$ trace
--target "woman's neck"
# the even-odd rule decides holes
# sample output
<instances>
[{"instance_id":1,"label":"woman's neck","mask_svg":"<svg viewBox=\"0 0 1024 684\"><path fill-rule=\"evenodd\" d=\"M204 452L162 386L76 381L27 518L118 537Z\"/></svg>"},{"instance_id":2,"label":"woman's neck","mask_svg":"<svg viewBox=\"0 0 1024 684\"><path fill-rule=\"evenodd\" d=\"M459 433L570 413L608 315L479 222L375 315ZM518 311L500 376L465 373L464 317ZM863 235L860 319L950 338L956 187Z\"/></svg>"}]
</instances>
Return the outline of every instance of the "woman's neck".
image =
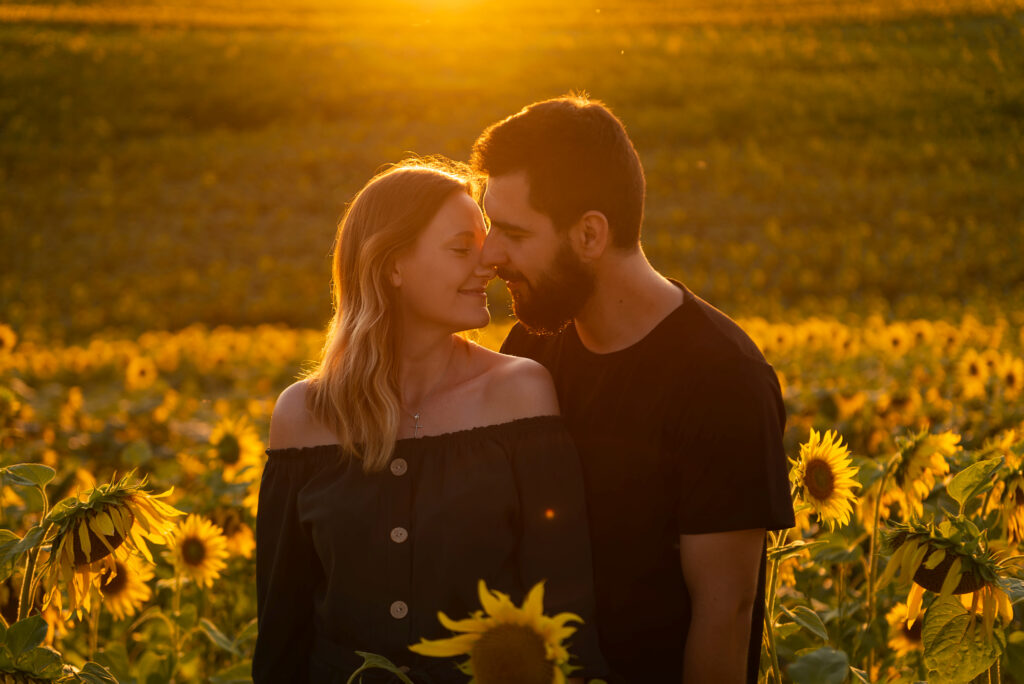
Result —
<instances>
[{"instance_id":1,"label":"woman's neck","mask_svg":"<svg viewBox=\"0 0 1024 684\"><path fill-rule=\"evenodd\" d=\"M402 334L398 347L398 378L402 401L408 410L415 411L424 402L450 382L460 338L450 333L423 333Z\"/></svg>"}]
</instances>

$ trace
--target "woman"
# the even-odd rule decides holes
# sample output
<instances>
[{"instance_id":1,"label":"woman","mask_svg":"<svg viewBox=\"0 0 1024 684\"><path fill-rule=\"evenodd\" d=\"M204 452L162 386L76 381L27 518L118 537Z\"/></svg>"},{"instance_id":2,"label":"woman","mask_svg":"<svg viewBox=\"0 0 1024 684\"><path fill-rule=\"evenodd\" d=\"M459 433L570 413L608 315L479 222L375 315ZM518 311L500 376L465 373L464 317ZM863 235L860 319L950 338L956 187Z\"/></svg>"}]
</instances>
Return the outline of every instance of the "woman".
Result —
<instances>
[{"instance_id":1,"label":"woman","mask_svg":"<svg viewBox=\"0 0 1024 684\"><path fill-rule=\"evenodd\" d=\"M477 580L519 598L535 583L545 579L546 613L572 611L586 621L568 645L588 676L603 675L604 663L596 648L589 543L577 455L561 421L551 377L534 361L501 355L466 341L455 333L488 324L485 286L495 273L478 262L486 227L466 177L434 161L402 163L374 177L354 198L339 226L333 261L334 312L318 368L282 393L274 409L257 516L257 579L259 631L253 662L254 682L345 682L362 661L353 651L381 653L404 668L414 681L435 684L467 681L452 660L416 656L406 647L420 640L450 636L437 620L438 610L456 619L478 609ZM375 679L370 671L363 681L392 681L389 674Z\"/></svg>"}]
</instances>

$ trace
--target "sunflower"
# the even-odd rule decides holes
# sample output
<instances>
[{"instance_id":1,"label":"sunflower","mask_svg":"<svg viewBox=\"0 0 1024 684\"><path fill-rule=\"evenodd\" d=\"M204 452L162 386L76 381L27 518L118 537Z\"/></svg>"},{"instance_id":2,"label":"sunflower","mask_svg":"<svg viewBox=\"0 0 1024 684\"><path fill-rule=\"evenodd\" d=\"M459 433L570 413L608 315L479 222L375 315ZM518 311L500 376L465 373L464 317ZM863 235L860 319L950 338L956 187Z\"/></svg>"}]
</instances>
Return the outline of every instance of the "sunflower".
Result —
<instances>
[{"instance_id":1,"label":"sunflower","mask_svg":"<svg viewBox=\"0 0 1024 684\"><path fill-rule=\"evenodd\" d=\"M255 540L253 531L241 518L240 512L233 508L220 508L213 511L210 516L214 523L222 528L229 552L234 555L238 555L246 559L251 558L255 545Z\"/></svg>"},{"instance_id":2,"label":"sunflower","mask_svg":"<svg viewBox=\"0 0 1024 684\"><path fill-rule=\"evenodd\" d=\"M99 570L99 591L104 605L116 620L122 620L135 614L150 599L152 591L147 583L154 577L153 567L134 554L115 553L114 569L110 570L106 566Z\"/></svg>"},{"instance_id":3,"label":"sunflower","mask_svg":"<svg viewBox=\"0 0 1024 684\"><path fill-rule=\"evenodd\" d=\"M1024 361L1020 358L1009 357L1003 362L998 370L999 377L1003 390L1004 397L1009 400L1017 398L1024 389Z\"/></svg>"},{"instance_id":4,"label":"sunflower","mask_svg":"<svg viewBox=\"0 0 1024 684\"><path fill-rule=\"evenodd\" d=\"M125 385L128 390L134 390L143 389L153 384L157 376L157 371L156 366L150 358L141 356L135 356L129 362L126 370L125 379Z\"/></svg>"},{"instance_id":5,"label":"sunflower","mask_svg":"<svg viewBox=\"0 0 1024 684\"><path fill-rule=\"evenodd\" d=\"M934 434L925 430L909 438L901 438L899 445L900 457L894 473L893 481L896 486L887 492L890 499L901 504L903 517L923 515L923 502L931 493L936 483L936 477L940 478L949 473L948 459L958 450L960 436L952 431Z\"/></svg>"},{"instance_id":6,"label":"sunflower","mask_svg":"<svg viewBox=\"0 0 1024 684\"><path fill-rule=\"evenodd\" d=\"M165 559L174 566L177 573L196 582L201 587L210 588L226 566L225 560L228 556L227 542L220 527L196 514L190 514L174 531L172 540L164 553Z\"/></svg>"},{"instance_id":7,"label":"sunflower","mask_svg":"<svg viewBox=\"0 0 1024 684\"><path fill-rule=\"evenodd\" d=\"M855 479L859 469L850 465L849 452L838 433L830 430L823 435L811 429L808 442L800 446L800 460L790 460L793 465L790 474L791 481L796 489L798 500L810 504L820 521L828 524L832 531L837 524L844 525L850 520L854 498L853 489L860 486Z\"/></svg>"},{"instance_id":8,"label":"sunflower","mask_svg":"<svg viewBox=\"0 0 1024 684\"><path fill-rule=\"evenodd\" d=\"M902 324L896 323L887 327L876 342L882 351L896 357L904 355L912 346L914 341L914 337L910 329Z\"/></svg>"},{"instance_id":9,"label":"sunflower","mask_svg":"<svg viewBox=\"0 0 1024 684\"><path fill-rule=\"evenodd\" d=\"M5 324L0 324L0 354L8 353L12 351L18 340L18 336L11 327Z\"/></svg>"},{"instance_id":10,"label":"sunflower","mask_svg":"<svg viewBox=\"0 0 1024 684\"><path fill-rule=\"evenodd\" d=\"M228 482L249 481L257 474L262 462L263 446L256 430L247 417L243 415L235 419L225 418L218 422L210 436L210 457L218 459L223 465L221 469L224 480Z\"/></svg>"},{"instance_id":11,"label":"sunflower","mask_svg":"<svg viewBox=\"0 0 1024 684\"><path fill-rule=\"evenodd\" d=\"M987 548L986 542L972 534L965 522L947 520L940 525L916 523L906 523L895 526L888 540L894 551L876 586L880 588L895 578L900 585L909 582L911 586L908 594L906 624L910 629L920 614L925 590L938 594L940 599L956 595L971 595L961 599L973 615L980 606L986 633L990 638L997 613L1008 624L1013 618L1010 598L999 582L1013 570L1005 553L997 553Z\"/></svg>"},{"instance_id":12,"label":"sunflower","mask_svg":"<svg viewBox=\"0 0 1024 684\"><path fill-rule=\"evenodd\" d=\"M986 393L985 388L989 375L989 367L975 349L969 347L957 364L957 369L961 387L961 396L965 399L970 399L984 397Z\"/></svg>"},{"instance_id":13,"label":"sunflower","mask_svg":"<svg viewBox=\"0 0 1024 684\"><path fill-rule=\"evenodd\" d=\"M100 570L114 571L113 553L123 544L139 553L149 561L154 561L146 540L159 544L166 544L174 527L171 518L184 513L158 499L172 495L172 488L157 496L144 491L146 479L134 484L129 483L131 472L119 481L107 483L65 499L56 505L47 516L44 527L52 531L52 551L41 569L46 572L52 586L44 605L48 605L58 584L63 583L69 594L68 612L80 614L92 586L98 579Z\"/></svg>"},{"instance_id":14,"label":"sunflower","mask_svg":"<svg viewBox=\"0 0 1024 684\"><path fill-rule=\"evenodd\" d=\"M911 627L907 627L907 605L903 603L898 603L886 614L886 619L889 626L888 633L888 646L893 650L897 657L902 658L914 652L922 651L922 631L920 622L915 622Z\"/></svg>"},{"instance_id":15,"label":"sunflower","mask_svg":"<svg viewBox=\"0 0 1024 684\"><path fill-rule=\"evenodd\" d=\"M529 592L521 608L517 608L506 594L488 589L481 579L478 584L478 595L486 614L477 610L467 619L453 621L442 612L437 613L439 620L448 630L464 633L447 639L429 641L424 639L408 648L418 654L437 657L470 656L465 669L477 684L565 684L569 654L562 642L577 630L567 625L569 621L583 622L579 616L565 612L549 618L543 614L543 582L537 584Z\"/></svg>"}]
</instances>

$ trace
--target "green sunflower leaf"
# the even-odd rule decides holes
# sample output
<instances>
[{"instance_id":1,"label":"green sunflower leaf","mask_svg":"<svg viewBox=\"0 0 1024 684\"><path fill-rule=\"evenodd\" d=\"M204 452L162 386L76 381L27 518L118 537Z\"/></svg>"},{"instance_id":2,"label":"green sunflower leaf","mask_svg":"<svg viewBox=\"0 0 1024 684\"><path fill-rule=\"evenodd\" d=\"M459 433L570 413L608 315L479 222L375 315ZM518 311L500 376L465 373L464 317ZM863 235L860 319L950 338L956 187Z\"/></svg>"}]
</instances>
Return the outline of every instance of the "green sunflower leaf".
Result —
<instances>
[{"instance_id":1,"label":"green sunflower leaf","mask_svg":"<svg viewBox=\"0 0 1024 684\"><path fill-rule=\"evenodd\" d=\"M48 626L44 619L38 615L34 615L11 625L6 634L5 641L10 650L16 662L22 654L40 645L46 637Z\"/></svg>"},{"instance_id":2,"label":"green sunflower leaf","mask_svg":"<svg viewBox=\"0 0 1024 684\"><path fill-rule=\"evenodd\" d=\"M235 645L213 622L206 618L202 618L199 622L199 626L203 633L218 647L235 655L239 655L238 651Z\"/></svg>"},{"instance_id":3,"label":"green sunflower leaf","mask_svg":"<svg viewBox=\"0 0 1024 684\"><path fill-rule=\"evenodd\" d=\"M50 648L44 646L30 649L16 659L16 665L21 669L31 673L40 678L51 679L60 675L63 668L62 658L60 653Z\"/></svg>"},{"instance_id":4,"label":"green sunflower leaf","mask_svg":"<svg viewBox=\"0 0 1024 684\"><path fill-rule=\"evenodd\" d=\"M21 540L19 536L10 530L4 529L0 529L0 581L6 580L12 574L20 553L15 551L15 549Z\"/></svg>"},{"instance_id":5,"label":"green sunflower leaf","mask_svg":"<svg viewBox=\"0 0 1024 684\"><path fill-rule=\"evenodd\" d=\"M351 676L348 680L349 684L356 681L356 677L363 672L372 669L381 669L397 676L399 680L405 684L414 684L405 674L405 673L385 657L372 653L367 652L355 651L356 654L362 657L364 662L360 666Z\"/></svg>"},{"instance_id":6,"label":"green sunflower leaf","mask_svg":"<svg viewBox=\"0 0 1024 684\"><path fill-rule=\"evenodd\" d=\"M54 469L48 466L41 464L25 463L8 466L4 469L5 473L5 478L12 483L23 486L34 486L42 488L52 480L56 473Z\"/></svg>"},{"instance_id":7,"label":"green sunflower leaf","mask_svg":"<svg viewBox=\"0 0 1024 684\"><path fill-rule=\"evenodd\" d=\"M969 614L958 598L950 597L933 602L925 614L922 635L925 664L930 671L928 681L937 684L956 684L968 681L987 670L1002 653L1006 645L1006 637L1002 629L994 629L992 639L986 638L984 629L979 618Z\"/></svg>"},{"instance_id":8,"label":"green sunflower leaf","mask_svg":"<svg viewBox=\"0 0 1024 684\"><path fill-rule=\"evenodd\" d=\"M847 679L850 669L847 654L829 647L823 647L804 655L787 667L788 674L796 684L841 684Z\"/></svg>"},{"instance_id":9,"label":"green sunflower leaf","mask_svg":"<svg viewBox=\"0 0 1024 684\"><path fill-rule=\"evenodd\" d=\"M956 474L947 486L947 492L960 506L962 511L970 499L983 492L994 484L992 480L992 475L1003 462L1002 456L975 463Z\"/></svg>"},{"instance_id":10,"label":"green sunflower leaf","mask_svg":"<svg viewBox=\"0 0 1024 684\"><path fill-rule=\"evenodd\" d=\"M84 684L118 684L118 681L108 669L97 663L91 661L86 663L77 674L78 681Z\"/></svg>"},{"instance_id":11,"label":"green sunflower leaf","mask_svg":"<svg viewBox=\"0 0 1024 684\"><path fill-rule=\"evenodd\" d=\"M816 612L805 606L796 606L791 610L780 605L781 610L797 624L824 640L828 640L828 632L823 622Z\"/></svg>"},{"instance_id":12,"label":"green sunflower leaf","mask_svg":"<svg viewBox=\"0 0 1024 684\"><path fill-rule=\"evenodd\" d=\"M252 664L250 660L244 660L219 671L210 677L210 684L249 684L252 680Z\"/></svg>"}]
</instances>

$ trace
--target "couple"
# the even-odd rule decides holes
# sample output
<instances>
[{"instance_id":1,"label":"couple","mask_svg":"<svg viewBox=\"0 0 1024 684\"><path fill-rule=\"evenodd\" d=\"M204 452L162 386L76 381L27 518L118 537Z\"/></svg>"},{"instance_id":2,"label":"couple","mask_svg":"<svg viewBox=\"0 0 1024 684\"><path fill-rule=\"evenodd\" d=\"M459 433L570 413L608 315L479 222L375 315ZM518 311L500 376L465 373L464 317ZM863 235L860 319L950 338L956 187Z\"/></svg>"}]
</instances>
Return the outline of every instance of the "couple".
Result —
<instances>
[{"instance_id":1,"label":"couple","mask_svg":"<svg viewBox=\"0 0 1024 684\"><path fill-rule=\"evenodd\" d=\"M474 144L471 175L434 163L402 163L374 177L355 197L339 227L333 265L335 312L316 371L283 391L274 410L257 517L257 580L259 633L252 665L255 682L344 682L362 661L353 650L377 652L403 667L414 681L432 684L466 681L452 661L413 655L407 645L450 635L437 621L438 610L459 619L478 609L477 580L520 601L528 587L545 580L545 613L574 612L586 622L569 640L577 683L592 677L631 683L756 681L762 634L766 531L794 525L782 439L785 413L776 374L744 332L728 317L650 266L639 246L645 182L640 160L620 121L601 103L574 95L536 103L487 129ZM496 275L506 281L519 320L497 354L455 335L489 323L484 286ZM470 176L485 178L481 213Z\"/></svg>"}]
</instances>

